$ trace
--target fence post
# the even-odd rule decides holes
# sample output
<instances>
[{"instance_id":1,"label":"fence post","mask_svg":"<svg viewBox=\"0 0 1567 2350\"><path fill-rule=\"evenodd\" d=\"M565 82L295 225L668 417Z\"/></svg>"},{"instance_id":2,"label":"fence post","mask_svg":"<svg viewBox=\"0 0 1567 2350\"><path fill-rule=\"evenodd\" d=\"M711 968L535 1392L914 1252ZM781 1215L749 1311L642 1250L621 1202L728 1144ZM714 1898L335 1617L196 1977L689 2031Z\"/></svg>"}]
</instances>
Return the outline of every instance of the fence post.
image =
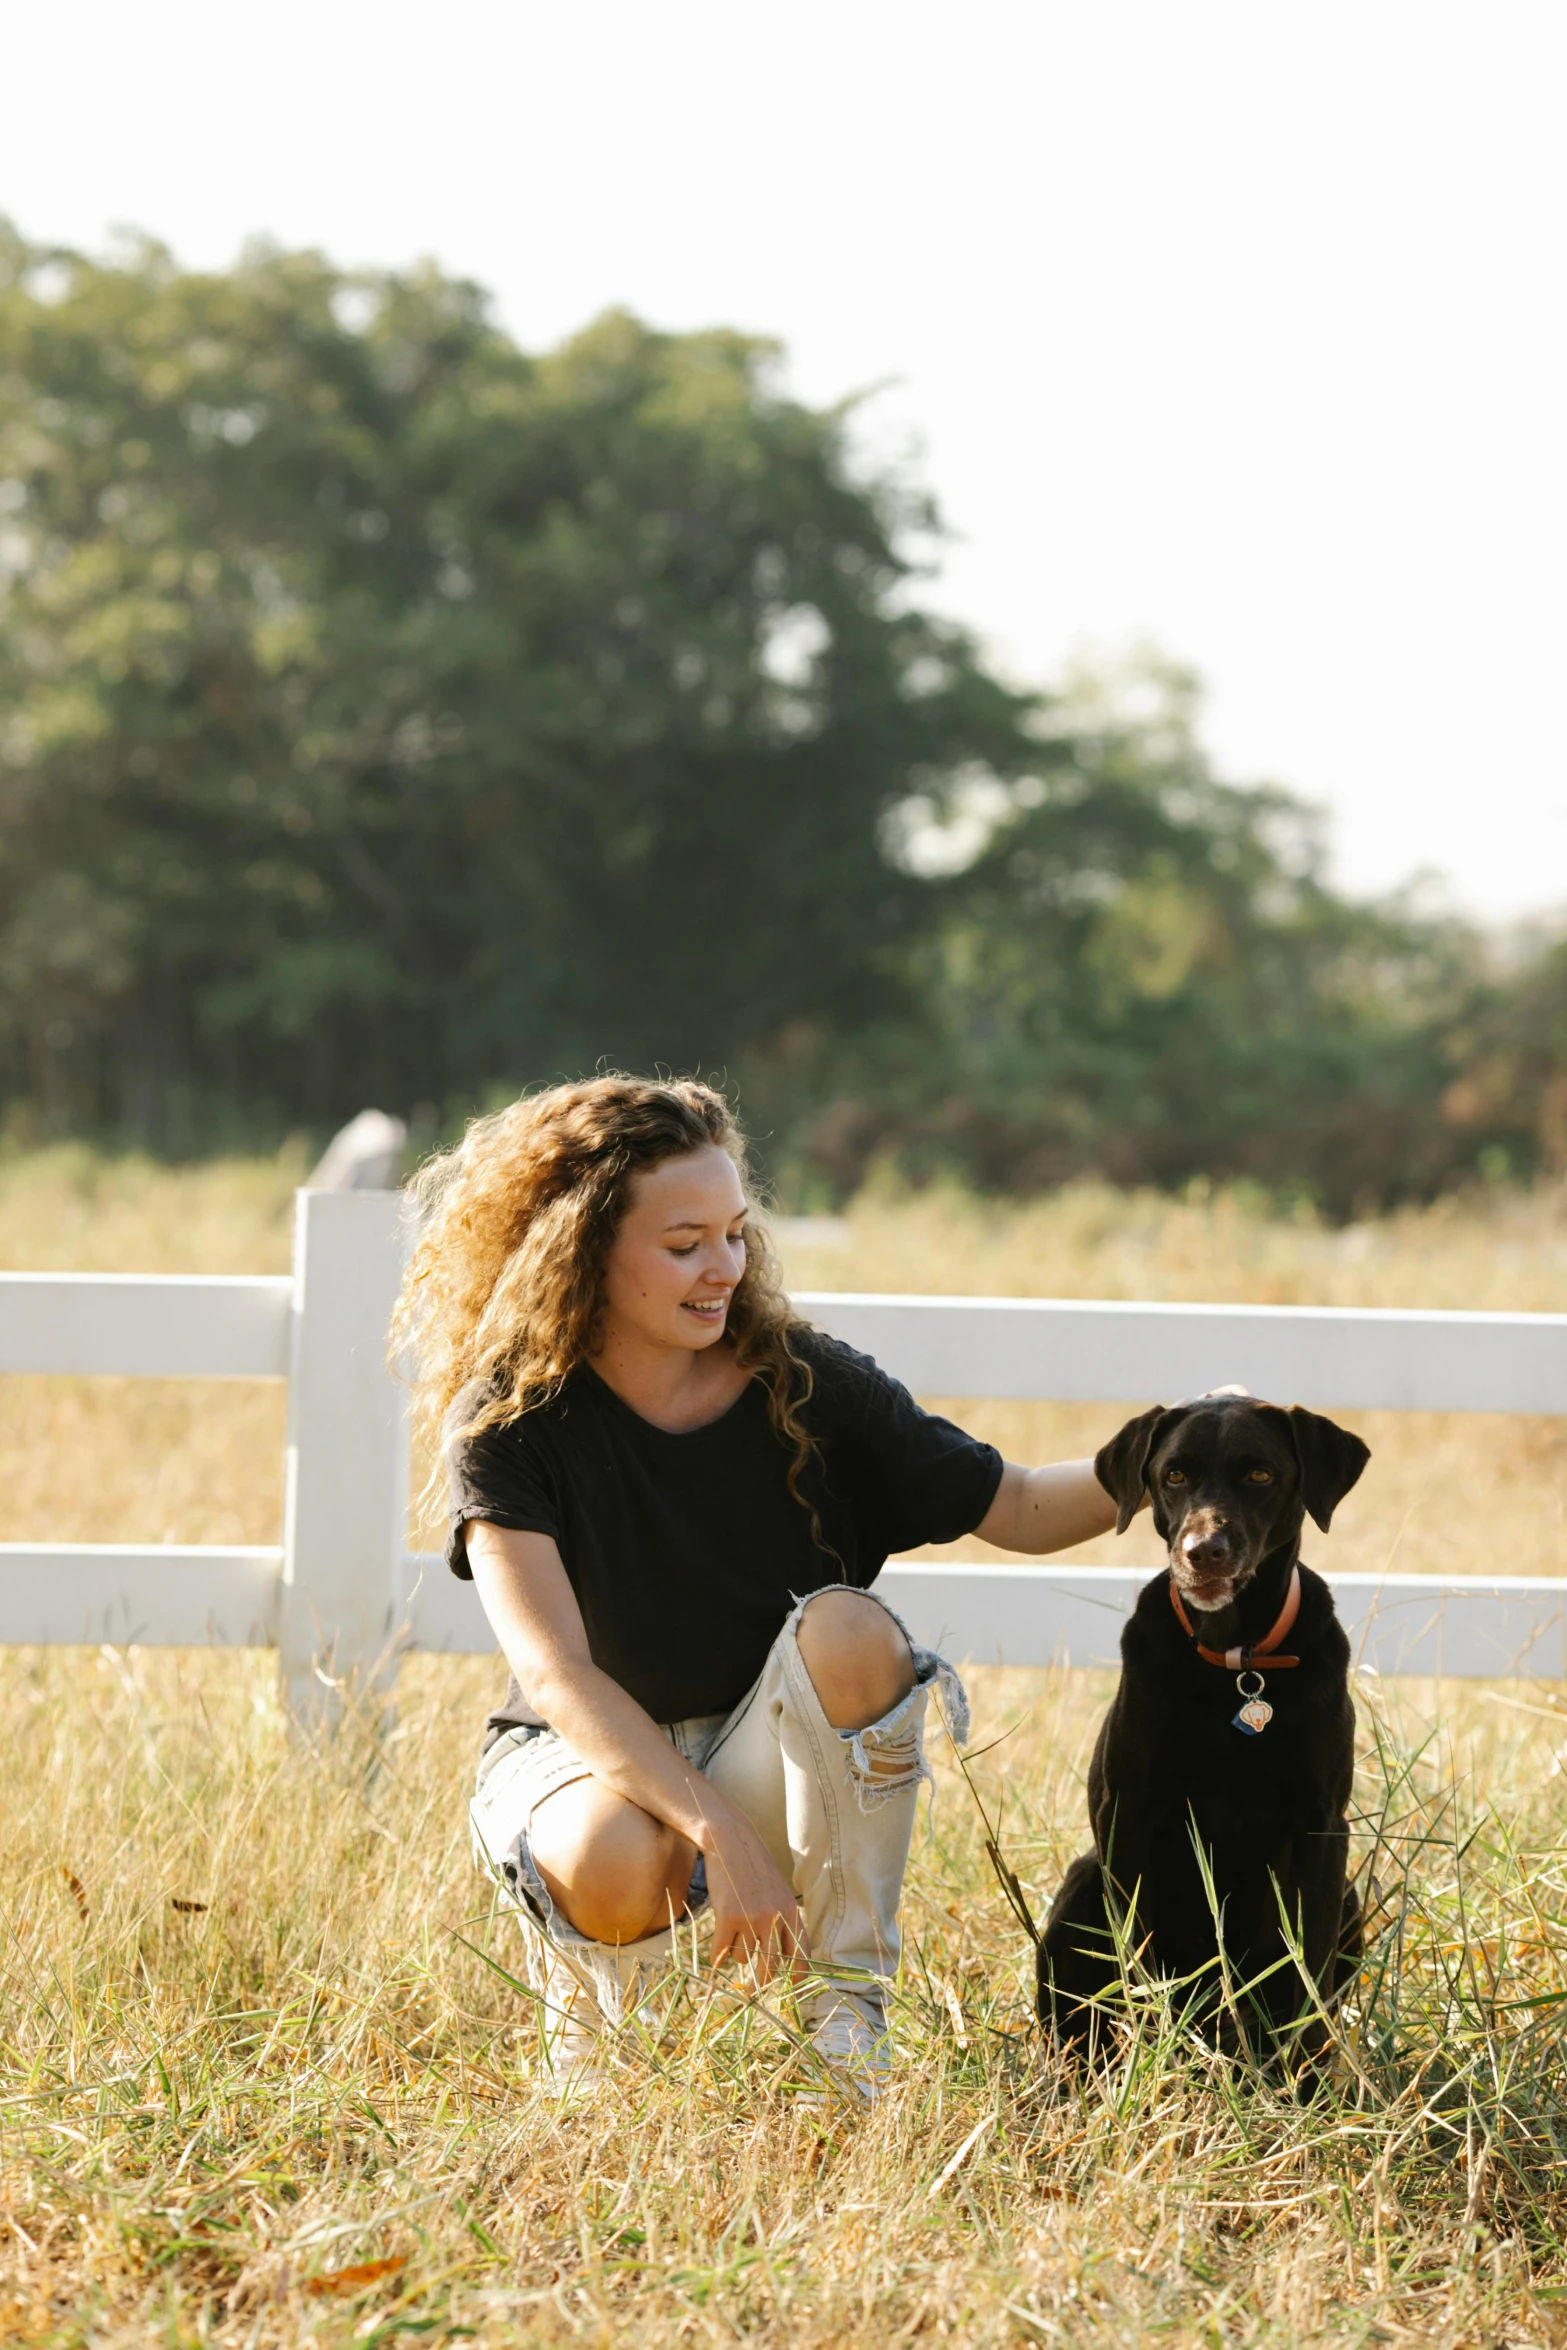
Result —
<instances>
[{"instance_id":1,"label":"fence post","mask_svg":"<svg viewBox=\"0 0 1567 2350\"><path fill-rule=\"evenodd\" d=\"M393 1599L405 1544L403 1401L386 1364L387 1331L402 1269L401 1195L391 1192L300 1191L296 1195L293 1321L289 1393L283 1575L278 1632L283 1696L292 1716L301 1723L327 1724L340 1710L334 1682L386 1660L391 1645Z\"/></svg>"}]
</instances>

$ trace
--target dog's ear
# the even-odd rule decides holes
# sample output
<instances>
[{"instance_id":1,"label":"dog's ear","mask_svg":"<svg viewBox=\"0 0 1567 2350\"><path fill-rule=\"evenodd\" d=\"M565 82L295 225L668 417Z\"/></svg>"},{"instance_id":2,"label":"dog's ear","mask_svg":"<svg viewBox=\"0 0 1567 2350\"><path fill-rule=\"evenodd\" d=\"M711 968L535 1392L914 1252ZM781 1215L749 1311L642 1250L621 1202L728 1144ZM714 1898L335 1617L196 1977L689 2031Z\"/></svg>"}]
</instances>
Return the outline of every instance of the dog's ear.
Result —
<instances>
[{"instance_id":1,"label":"dog's ear","mask_svg":"<svg viewBox=\"0 0 1567 2350\"><path fill-rule=\"evenodd\" d=\"M1287 1415L1300 1469L1302 1500L1311 1517L1323 1532L1328 1530L1335 1507L1356 1483L1371 1455L1363 1440L1325 1417L1295 1405Z\"/></svg>"},{"instance_id":2,"label":"dog's ear","mask_svg":"<svg viewBox=\"0 0 1567 2350\"><path fill-rule=\"evenodd\" d=\"M1117 1535L1124 1533L1141 1504L1145 1490L1145 1471L1156 1442L1162 1437L1166 1426L1184 1415L1180 1407L1155 1406L1129 1421L1095 1454L1094 1466L1097 1479L1117 1505Z\"/></svg>"}]
</instances>

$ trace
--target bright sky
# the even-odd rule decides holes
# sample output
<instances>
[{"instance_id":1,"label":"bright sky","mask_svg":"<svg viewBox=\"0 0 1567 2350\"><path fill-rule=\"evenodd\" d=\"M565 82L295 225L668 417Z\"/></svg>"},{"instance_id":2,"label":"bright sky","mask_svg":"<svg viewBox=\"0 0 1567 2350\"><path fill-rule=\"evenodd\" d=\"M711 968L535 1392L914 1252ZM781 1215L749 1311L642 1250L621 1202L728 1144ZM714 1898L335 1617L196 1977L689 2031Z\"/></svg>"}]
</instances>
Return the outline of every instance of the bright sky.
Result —
<instances>
[{"instance_id":1,"label":"bright sky","mask_svg":"<svg viewBox=\"0 0 1567 2350\"><path fill-rule=\"evenodd\" d=\"M1562 137L1567 10L1549 0L999 0L551 0L274 0L255 10L198 0L82 1L7 11L0 203L32 238L98 246L111 222L146 226L193 264L223 264L253 230L354 262L401 263L424 252L486 284L521 341L542 347L617 301L668 327L734 322L784 339L796 388L814 401L892 379L866 415L878 448L915 449L957 535L935 592L1020 676L1046 678L1076 643L1150 636L1209 678L1208 738L1228 774L1276 779L1332 804L1340 878L1367 890L1437 866L1460 902L1495 916L1567 902L1567 749L1561 717L1567 527L1567 140Z\"/></svg>"}]
</instances>

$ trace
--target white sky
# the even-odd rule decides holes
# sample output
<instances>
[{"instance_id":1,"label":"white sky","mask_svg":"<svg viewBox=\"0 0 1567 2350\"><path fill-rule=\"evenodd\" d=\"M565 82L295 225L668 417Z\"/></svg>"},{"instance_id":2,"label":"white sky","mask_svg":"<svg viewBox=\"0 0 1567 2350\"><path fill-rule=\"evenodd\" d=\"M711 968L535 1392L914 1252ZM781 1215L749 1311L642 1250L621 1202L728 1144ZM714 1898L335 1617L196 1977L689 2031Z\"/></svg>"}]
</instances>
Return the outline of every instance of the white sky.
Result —
<instances>
[{"instance_id":1,"label":"white sky","mask_svg":"<svg viewBox=\"0 0 1567 2350\"><path fill-rule=\"evenodd\" d=\"M1227 773L1278 779L1333 805L1340 878L1371 889L1438 866L1460 902L1496 916L1567 902L1567 751L1561 720L1567 485L1567 140L1562 137L1567 10L1552 0L1014 0L662 0L273 1L258 10L185 0L84 0L52 10L9 0L0 32L0 203L33 238L96 246L112 222L144 225L194 264L225 263L256 229L350 262L400 263L424 252L490 286L514 334L540 348L617 301L668 327L731 322L783 338L795 387L814 401L894 378L868 414L879 447L914 447L958 535L935 593L1023 677L1046 677L1076 642L1150 635L1210 679L1207 735Z\"/></svg>"}]
</instances>

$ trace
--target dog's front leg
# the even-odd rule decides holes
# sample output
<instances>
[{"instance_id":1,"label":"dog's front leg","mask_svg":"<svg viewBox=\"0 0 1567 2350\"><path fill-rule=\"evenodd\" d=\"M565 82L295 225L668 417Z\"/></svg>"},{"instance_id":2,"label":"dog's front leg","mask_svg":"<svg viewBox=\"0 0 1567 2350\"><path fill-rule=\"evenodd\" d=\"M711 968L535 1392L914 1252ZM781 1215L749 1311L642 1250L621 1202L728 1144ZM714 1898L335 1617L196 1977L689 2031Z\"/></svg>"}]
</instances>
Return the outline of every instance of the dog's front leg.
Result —
<instances>
[{"instance_id":1,"label":"dog's front leg","mask_svg":"<svg viewBox=\"0 0 1567 2350\"><path fill-rule=\"evenodd\" d=\"M1332 1983L1344 1922L1349 1833L1344 1818L1316 1816L1296 1827L1294 1842L1298 1919L1290 1922L1298 1933L1305 1966L1314 1984L1325 1995Z\"/></svg>"},{"instance_id":2,"label":"dog's front leg","mask_svg":"<svg viewBox=\"0 0 1567 2350\"><path fill-rule=\"evenodd\" d=\"M1101 2003L1119 1982L1119 1966L1107 1908L1104 1875L1097 1853L1087 1853L1072 1863L1048 1913L1037 1951L1037 2011L1041 2021L1067 2051L1094 2056L1101 2041Z\"/></svg>"},{"instance_id":3,"label":"dog's front leg","mask_svg":"<svg viewBox=\"0 0 1567 2350\"><path fill-rule=\"evenodd\" d=\"M1296 2045L1299 2055L1310 2061L1310 2079L1330 2039L1324 2010L1330 2008L1346 1977L1345 1937L1353 1938L1358 1956L1359 1906L1347 1882L1348 1832L1344 1818L1313 1814L1297 1822L1292 1839L1293 1858L1292 1885L1278 1887L1284 1929L1299 1953L1308 1982L1297 1981L1288 2007L1281 1996L1270 2003L1281 2027L1292 2018L1300 2025ZM1349 1955L1346 1966L1352 1973L1355 1955Z\"/></svg>"},{"instance_id":4,"label":"dog's front leg","mask_svg":"<svg viewBox=\"0 0 1567 2350\"><path fill-rule=\"evenodd\" d=\"M1089 1770L1090 1818L1098 1857L1128 1919L1134 1918L1141 1887L1147 1885L1162 1811L1152 1758L1140 1738L1128 1729L1125 1708L1119 1700L1102 1730Z\"/></svg>"}]
</instances>

